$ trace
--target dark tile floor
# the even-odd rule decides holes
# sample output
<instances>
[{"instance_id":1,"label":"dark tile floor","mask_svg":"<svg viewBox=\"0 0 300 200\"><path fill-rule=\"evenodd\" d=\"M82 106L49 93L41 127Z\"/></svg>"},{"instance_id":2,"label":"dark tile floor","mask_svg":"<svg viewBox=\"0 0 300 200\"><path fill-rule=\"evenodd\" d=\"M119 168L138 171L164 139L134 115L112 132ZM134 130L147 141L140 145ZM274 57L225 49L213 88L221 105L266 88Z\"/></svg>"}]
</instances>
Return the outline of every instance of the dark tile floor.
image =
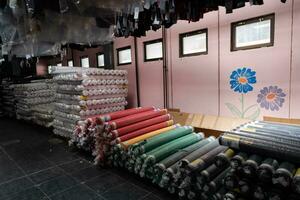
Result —
<instances>
[{"instance_id":1,"label":"dark tile floor","mask_svg":"<svg viewBox=\"0 0 300 200\"><path fill-rule=\"evenodd\" d=\"M145 180L140 178L121 169L105 169L94 166L91 157L75 150L70 150L65 141L54 136L50 130L23 122L12 119L6 119L0 118L0 199L3 200L103 200L116 200L120 199L129 200L145 200L174 199L176 198Z\"/></svg>"}]
</instances>

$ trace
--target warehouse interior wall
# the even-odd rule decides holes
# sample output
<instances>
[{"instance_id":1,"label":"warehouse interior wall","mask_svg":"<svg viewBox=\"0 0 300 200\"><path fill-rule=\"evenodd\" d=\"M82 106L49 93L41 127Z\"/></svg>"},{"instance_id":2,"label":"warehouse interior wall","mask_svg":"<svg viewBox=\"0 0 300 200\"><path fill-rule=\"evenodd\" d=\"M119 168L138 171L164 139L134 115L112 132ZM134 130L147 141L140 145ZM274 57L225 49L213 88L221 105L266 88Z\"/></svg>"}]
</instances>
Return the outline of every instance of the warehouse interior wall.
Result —
<instances>
[{"instance_id":1,"label":"warehouse interior wall","mask_svg":"<svg viewBox=\"0 0 300 200\"><path fill-rule=\"evenodd\" d=\"M260 119L264 116L270 116L286 118L300 118L300 111L298 103L300 99L300 29L298 25L300 21L300 2L292 0L283 5L280 1L266 0L263 6L248 6L235 10L230 14L225 14L225 9L208 13L199 22L191 23L184 21L180 21L167 30L166 38L169 83L169 107L177 108L185 112L256 119ZM275 13L275 35L274 46L240 51L231 51L231 23L265 15ZM146 37L139 38L137 47L141 106L153 105L159 107L163 107L163 83L162 79L163 71L162 61L144 62L144 51L143 42L163 37L160 31L155 32L149 31ZM208 54L179 58L179 33L208 28ZM243 94L235 92L230 88L230 76L233 71L245 67L256 72L257 83L253 85L254 90ZM284 102L275 110L261 106L258 100L264 89L269 91L271 89L283 95ZM136 106L136 87L133 83L130 87L130 106ZM121 39L114 40L115 48L121 47L126 40L126 45L134 46L133 39ZM129 70L130 82L135 80L135 63L125 67Z\"/></svg>"}]
</instances>

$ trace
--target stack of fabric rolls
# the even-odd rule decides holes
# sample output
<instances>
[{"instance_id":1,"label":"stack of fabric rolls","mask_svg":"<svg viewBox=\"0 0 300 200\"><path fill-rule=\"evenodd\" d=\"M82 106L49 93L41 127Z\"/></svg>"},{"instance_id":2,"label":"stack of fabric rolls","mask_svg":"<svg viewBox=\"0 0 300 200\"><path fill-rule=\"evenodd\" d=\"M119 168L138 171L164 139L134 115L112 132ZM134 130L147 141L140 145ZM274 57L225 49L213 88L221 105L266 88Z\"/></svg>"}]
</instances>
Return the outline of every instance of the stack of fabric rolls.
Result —
<instances>
[{"instance_id":1,"label":"stack of fabric rolls","mask_svg":"<svg viewBox=\"0 0 300 200\"><path fill-rule=\"evenodd\" d=\"M39 115L41 108L43 113L44 106L46 110L53 108L49 105L54 102L54 89L52 84L48 84L48 81L44 79L45 80L40 80L22 84L14 84L14 93L17 101L16 108L17 119L21 119L35 122L41 125L49 126L49 123L52 123L52 116L47 116L43 117L43 115ZM35 118L38 114L40 117L36 119Z\"/></svg>"},{"instance_id":2,"label":"stack of fabric rolls","mask_svg":"<svg viewBox=\"0 0 300 200\"><path fill-rule=\"evenodd\" d=\"M224 186L229 192L224 193L224 199L239 199L237 198L262 200L269 199L290 199L288 200L300 199L300 145L300 126L296 126L283 124L279 124L267 122L255 121L243 125L221 136L219 140L221 144L232 148L240 152L231 158L231 168L226 175L224 179Z\"/></svg>"},{"instance_id":3,"label":"stack of fabric rolls","mask_svg":"<svg viewBox=\"0 0 300 200\"><path fill-rule=\"evenodd\" d=\"M14 87L12 82L8 80L2 80L1 89L2 107L2 111L4 116L14 117L16 114L15 106L16 106L14 91Z\"/></svg>"},{"instance_id":4,"label":"stack of fabric rolls","mask_svg":"<svg viewBox=\"0 0 300 200\"><path fill-rule=\"evenodd\" d=\"M106 70L93 68L87 69L80 68L76 69L74 67L67 70L61 70L57 69L54 78L57 85L54 116L55 114L54 127L54 133L61 136L69 138L73 135L73 132L77 124L81 125L85 123L87 119L92 119L99 115L116 111L124 110L127 103L126 98L128 90L127 87L128 82L127 77L127 71L123 70ZM80 138L73 138L73 140L83 145ZM79 133L75 136L81 136Z\"/></svg>"}]
</instances>

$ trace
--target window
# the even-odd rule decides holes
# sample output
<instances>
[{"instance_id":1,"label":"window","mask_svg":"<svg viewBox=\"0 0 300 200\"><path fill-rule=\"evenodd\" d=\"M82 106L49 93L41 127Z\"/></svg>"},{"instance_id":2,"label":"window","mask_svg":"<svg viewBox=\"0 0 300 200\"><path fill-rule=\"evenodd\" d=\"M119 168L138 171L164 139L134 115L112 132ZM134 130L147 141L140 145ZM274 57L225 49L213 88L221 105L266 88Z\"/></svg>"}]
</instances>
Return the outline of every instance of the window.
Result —
<instances>
[{"instance_id":1,"label":"window","mask_svg":"<svg viewBox=\"0 0 300 200\"><path fill-rule=\"evenodd\" d=\"M118 65L124 65L131 64L132 60L131 62L131 47L129 46L127 47L125 47L117 49L117 57Z\"/></svg>"},{"instance_id":2,"label":"window","mask_svg":"<svg viewBox=\"0 0 300 200\"><path fill-rule=\"evenodd\" d=\"M144 60L145 62L150 61L159 60L163 58L162 39L158 39L156 40L155 40L144 42Z\"/></svg>"},{"instance_id":3,"label":"window","mask_svg":"<svg viewBox=\"0 0 300 200\"><path fill-rule=\"evenodd\" d=\"M81 57L81 59L80 57L81 67L85 68L89 68L90 67L89 64L89 59L86 55L85 57Z\"/></svg>"},{"instance_id":4,"label":"window","mask_svg":"<svg viewBox=\"0 0 300 200\"><path fill-rule=\"evenodd\" d=\"M102 53L98 53L97 56L97 67L104 67L105 66L104 59L104 54Z\"/></svg>"},{"instance_id":5,"label":"window","mask_svg":"<svg viewBox=\"0 0 300 200\"><path fill-rule=\"evenodd\" d=\"M73 61L74 60L68 60L68 66L73 67L74 66Z\"/></svg>"},{"instance_id":6,"label":"window","mask_svg":"<svg viewBox=\"0 0 300 200\"><path fill-rule=\"evenodd\" d=\"M62 63L56 63L58 64L56 65L61 67L62 65Z\"/></svg>"},{"instance_id":7,"label":"window","mask_svg":"<svg viewBox=\"0 0 300 200\"><path fill-rule=\"evenodd\" d=\"M183 33L179 35L180 49L180 57L191 56L203 54L207 54L208 52L207 48L208 44L208 39L207 34L208 30L206 29L202 29L204 30L199 30L191 32L185 33Z\"/></svg>"},{"instance_id":8,"label":"window","mask_svg":"<svg viewBox=\"0 0 300 200\"><path fill-rule=\"evenodd\" d=\"M231 34L231 50L233 51L251 49L256 48L273 46L274 44L274 25L275 17L274 13L269 15L250 19L238 22L232 23Z\"/></svg>"}]
</instances>

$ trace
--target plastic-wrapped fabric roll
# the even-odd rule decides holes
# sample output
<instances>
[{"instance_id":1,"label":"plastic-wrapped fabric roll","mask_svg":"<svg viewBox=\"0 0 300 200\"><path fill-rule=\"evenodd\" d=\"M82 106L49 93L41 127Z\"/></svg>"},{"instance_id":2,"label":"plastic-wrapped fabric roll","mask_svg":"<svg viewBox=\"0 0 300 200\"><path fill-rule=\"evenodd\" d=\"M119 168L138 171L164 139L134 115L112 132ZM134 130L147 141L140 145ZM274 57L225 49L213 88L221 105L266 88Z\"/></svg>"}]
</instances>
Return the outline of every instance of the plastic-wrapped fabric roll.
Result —
<instances>
[{"instance_id":1,"label":"plastic-wrapped fabric roll","mask_svg":"<svg viewBox=\"0 0 300 200\"><path fill-rule=\"evenodd\" d=\"M266 200L267 198L267 191L265 191L265 189L260 185L256 185L253 192L253 196L255 200Z\"/></svg>"},{"instance_id":2,"label":"plastic-wrapped fabric roll","mask_svg":"<svg viewBox=\"0 0 300 200\"><path fill-rule=\"evenodd\" d=\"M272 181L274 185L278 185L284 188L286 188L290 186L292 182L294 174L295 174L296 169L294 165L288 162L282 162L279 167L275 172L273 176Z\"/></svg>"},{"instance_id":3,"label":"plastic-wrapped fabric roll","mask_svg":"<svg viewBox=\"0 0 300 200\"><path fill-rule=\"evenodd\" d=\"M299 148L286 145L279 144L275 142L273 142L261 140L245 137L243 137L231 134L226 134L222 136L221 136L219 142L220 140L221 145L229 146L229 147L243 151L249 152L257 154L261 154L275 158L282 159L280 158L285 158L285 160L297 163L297 164L300 163L300 146Z\"/></svg>"},{"instance_id":4,"label":"plastic-wrapped fabric roll","mask_svg":"<svg viewBox=\"0 0 300 200\"><path fill-rule=\"evenodd\" d=\"M296 193L300 195L300 168L298 168L293 179L293 189Z\"/></svg>"},{"instance_id":5,"label":"plastic-wrapped fabric roll","mask_svg":"<svg viewBox=\"0 0 300 200\"><path fill-rule=\"evenodd\" d=\"M237 173L237 170L232 168L230 168L232 169L228 172L224 178L224 186L227 187L225 188L229 190L233 190L237 188L238 188L239 177Z\"/></svg>"},{"instance_id":6,"label":"plastic-wrapped fabric roll","mask_svg":"<svg viewBox=\"0 0 300 200\"><path fill-rule=\"evenodd\" d=\"M216 156L215 161L216 166L220 167L229 165L230 164L230 160L235 154L234 150L230 149L225 150L227 151L221 153Z\"/></svg>"},{"instance_id":7,"label":"plastic-wrapped fabric roll","mask_svg":"<svg viewBox=\"0 0 300 200\"><path fill-rule=\"evenodd\" d=\"M127 134L115 139L115 141L114 142L118 144L119 143L126 141L150 132L153 131L170 126L174 124L174 122L173 120L169 120L169 121L162 122L154 125L143 128Z\"/></svg>"},{"instance_id":8,"label":"plastic-wrapped fabric roll","mask_svg":"<svg viewBox=\"0 0 300 200\"><path fill-rule=\"evenodd\" d=\"M283 191L279 190L274 188L274 189L269 190L268 193L268 200L286 200L286 196L288 195L285 195Z\"/></svg>"},{"instance_id":9,"label":"plastic-wrapped fabric roll","mask_svg":"<svg viewBox=\"0 0 300 200\"><path fill-rule=\"evenodd\" d=\"M257 121L249 124L252 126L254 125L256 128L260 128L265 130L269 130L273 132L280 133L284 132L285 133L291 135L298 135L299 137L300 131L300 127L297 125L287 124L283 124L261 121Z\"/></svg>"},{"instance_id":10,"label":"plastic-wrapped fabric roll","mask_svg":"<svg viewBox=\"0 0 300 200\"><path fill-rule=\"evenodd\" d=\"M140 136L134 138L121 143L122 147L126 149L130 146L137 143L150 138L160 134L164 132L166 132L174 129L178 127L181 127L179 126L181 125L177 124L175 125L174 125L163 128L153 131L150 132Z\"/></svg>"},{"instance_id":11,"label":"plastic-wrapped fabric roll","mask_svg":"<svg viewBox=\"0 0 300 200\"><path fill-rule=\"evenodd\" d=\"M171 119L171 117L168 113L167 115L164 115L160 116L150 119L133 124L128 126L122 127L122 128L111 131L110 136L111 138L115 138L120 137L127 134L128 133L144 128L150 126L167 121Z\"/></svg>"},{"instance_id":12,"label":"plastic-wrapped fabric roll","mask_svg":"<svg viewBox=\"0 0 300 200\"><path fill-rule=\"evenodd\" d=\"M179 150L184 148L197 142L204 138L203 134L192 133L190 134L174 140L151 151L152 152L147 153L147 157L144 162L143 167L140 173L140 174L143 177L147 172L144 171L150 168L156 163L176 152Z\"/></svg>"},{"instance_id":13,"label":"plastic-wrapped fabric roll","mask_svg":"<svg viewBox=\"0 0 300 200\"><path fill-rule=\"evenodd\" d=\"M216 145L215 147L212 143L212 147L214 147L210 149L210 148L208 145L206 151L204 148L202 152L203 152L207 151L199 158L198 158L187 165L187 170L191 171L191 172L196 170L201 171L205 168L207 167L214 162L215 158L215 156L222 152L223 152L229 148L225 146L220 146Z\"/></svg>"},{"instance_id":14,"label":"plastic-wrapped fabric roll","mask_svg":"<svg viewBox=\"0 0 300 200\"><path fill-rule=\"evenodd\" d=\"M149 139L144 141L137 145L138 146L134 149L135 155L140 155L151 150L168 142L181 137L189 134L193 132L193 127L189 126L183 126L176 128L176 129L165 132L159 135L157 135Z\"/></svg>"},{"instance_id":15,"label":"plastic-wrapped fabric roll","mask_svg":"<svg viewBox=\"0 0 300 200\"><path fill-rule=\"evenodd\" d=\"M190 163L194 161L204 155L208 152L219 146L218 142L215 138L215 137L212 136L206 139L210 141L207 145L206 145L199 149L198 149L187 156L181 160L178 164L178 165L180 168L184 168Z\"/></svg>"},{"instance_id":16,"label":"plastic-wrapped fabric roll","mask_svg":"<svg viewBox=\"0 0 300 200\"><path fill-rule=\"evenodd\" d=\"M244 163L242 167L242 176L245 178L252 179L256 177L256 172L263 159L262 157L254 154L255 155L251 155Z\"/></svg>"},{"instance_id":17,"label":"plastic-wrapped fabric roll","mask_svg":"<svg viewBox=\"0 0 300 200\"><path fill-rule=\"evenodd\" d=\"M139 113L134 115L130 115L125 117L110 121L109 122L105 124L107 130L113 130L126 126L139 122L153 118L159 116L167 114L167 110L163 109L164 110L161 110L157 109L159 110L155 110Z\"/></svg>"},{"instance_id":18,"label":"plastic-wrapped fabric roll","mask_svg":"<svg viewBox=\"0 0 300 200\"><path fill-rule=\"evenodd\" d=\"M247 154L243 152L240 152L234 156L233 157L230 162L231 167L234 169L236 169L236 170L241 168L244 163L248 158L248 155Z\"/></svg>"},{"instance_id":19,"label":"plastic-wrapped fabric roll","mask_svg":"<svg viewBox=\"0 0 300 200\"><path fill-rule=\"evenodd\" d=\"M244 195L242 196L251 196L251 195L253 191L252 192L252 187L250 187L254 184L247 179L241 179L240 181L239 179L238 185L240 193Z\"/></svg>"},{"instance_id":20,"label":"plastic-wrapped fabric roll","mask_svg":"<svg viewBox=\"0 0 300 200\"><path fill-rule=\"evenodd\" d=\"M261 182L271 184L272 182L272 177L275 172L278 168L279 166L279 162L278 164L277 160L270 158L266 158L259 167L257 171L257 176L258 178Z\"/></svg>"},{"instance_id":21,"label":"plastic-wrapped fabric roll","mask_svg":"<svg viewBox=\"0 0 300 200\"><path fill-rule=\"evenodd\" d=\"M133 115L135 114L149 111L154 110L154 107L137 107L139 108L134 108L121 111L114 112L109 114L100 116L97 120L98 124L103 124L105 122L121 118L131 115Z\"/></svg>"},{"instance_id":22,"label":"plastic-wrapped fabric roll","mask_svg":"<svg viewBox=\"0 0 300 200\"><path fill-rule=\"evenodd\" d=\"M230 169L231 168L228 168L226 169L216 177L213 180L203 187L203 191L207 193L216 193L222 186L224 177L225 177L227 173Z\"/></svg>"},{"instance_id":23,"label":"plastic-wrapped fabric roll","mask_svg":"<svg viewBox=\"0 0 300 200\"><path fill-rule=\"evenodd\" d=\"M227 191L226 188L222 187L211 197L211 200L223 200L224 195L228 192Z\"/></svg>"},{"instance_id":24,"label":"plastic-wrapped fabric roll","mask_svg":"<svg viewBox=\"0 0 300 200\"><path fill-rule=\"evenodd\" d=\"M226 166L227 165L221 166L219 167L214 164L211 165L205 169L206 170L201 171L199 178L197 178L197 180L201 186L204 186L205 184L210 182L211 181L227 167L228 167L228 165Z\"/></svg>"}]
</instances>

